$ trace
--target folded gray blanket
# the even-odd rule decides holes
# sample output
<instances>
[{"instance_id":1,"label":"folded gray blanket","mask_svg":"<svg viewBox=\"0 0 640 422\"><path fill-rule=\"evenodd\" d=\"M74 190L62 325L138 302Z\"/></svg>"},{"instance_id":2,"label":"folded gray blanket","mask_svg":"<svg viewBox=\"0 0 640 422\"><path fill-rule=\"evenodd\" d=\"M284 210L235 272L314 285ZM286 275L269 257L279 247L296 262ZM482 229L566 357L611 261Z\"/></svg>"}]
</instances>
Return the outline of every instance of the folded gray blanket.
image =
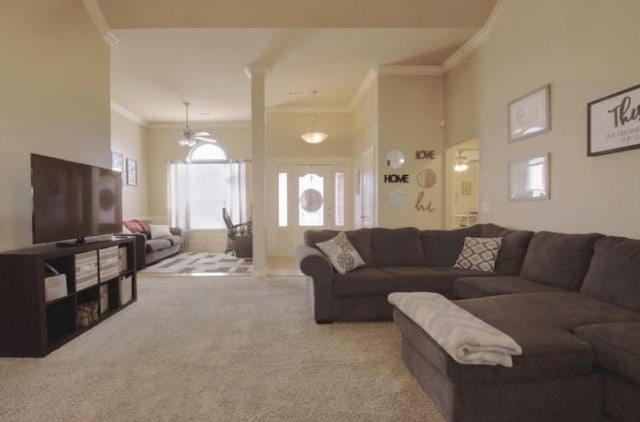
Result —
<instances>
[{"instance_id":1,"label":"folded gray blanket","mask_svg":"<svg viewBox=\"0 0 640 422\"><path fill-rule=\"evenodd\" d=\"M424 330L456 361L463 364L501 365L507 367L512 367L512 356L521 354L523 349L509 336L453 303L440 294L424 292L406 293L399 292L388 295L388 301L416 323Z\"/></svg>"}]
</instances>

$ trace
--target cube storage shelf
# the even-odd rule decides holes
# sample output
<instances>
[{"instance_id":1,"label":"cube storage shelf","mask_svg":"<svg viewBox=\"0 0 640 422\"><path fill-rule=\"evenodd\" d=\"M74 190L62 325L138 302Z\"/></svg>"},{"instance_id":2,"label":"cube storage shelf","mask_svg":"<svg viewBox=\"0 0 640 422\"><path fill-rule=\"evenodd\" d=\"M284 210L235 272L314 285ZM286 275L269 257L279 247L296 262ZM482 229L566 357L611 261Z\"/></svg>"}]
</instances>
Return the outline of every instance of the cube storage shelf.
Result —
<instances>
[{"instance_id":1,"label":"cube storage shelf","mask_svg":"<svg viewBox=\"0 0 640 422\"><path fill-rule=\"evenodd\" d=\"M62 247L54 245L45 245L0 253L0 331L2 338L0 345L0 357L42 357L137 300L134 238L128 237L76 246Z\"/></svg>"}]
</instances>

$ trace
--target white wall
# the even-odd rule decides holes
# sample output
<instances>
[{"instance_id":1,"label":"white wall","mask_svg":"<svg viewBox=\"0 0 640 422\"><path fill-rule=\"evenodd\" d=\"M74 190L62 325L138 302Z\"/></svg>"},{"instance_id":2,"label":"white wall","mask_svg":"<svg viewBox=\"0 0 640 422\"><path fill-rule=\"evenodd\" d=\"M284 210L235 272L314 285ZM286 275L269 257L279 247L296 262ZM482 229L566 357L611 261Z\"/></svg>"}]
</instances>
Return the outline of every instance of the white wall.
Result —
<instances>
[{"instance_id":1,"label":"white wall","mask_svg":"<svg viewBox=\"0 0 640 422\"><path fill-rule=\"evenodd\" d=\"M123 213L123 219L140 218L146 218L148 215L148 184L147 180L148 164L144 136L144 127L139 123L124 115L117 111L112 109L111 116L111 149L124 155L124 174L122 195ZM126 184L126 159L132 159L137 161L138 170L137 177L137 186L131 186Z\"/></svg>"},{"instance_id":2,"label":"white wall","mask_svg":"<svg viewBox=\"0 0 640 422\"><path fill-rule=\"evenodd\" d=\"M31 245L31 239L30 152L111 168L110 137L109 46L100 38L88 16L82 3L63 0L31 0L24 2L4 2L0 16L0 51L3 55L0 70L0 143L3 153L0 176L0 251Z\"/></svg>"},{"instance_id":3,"label":"white wall","mask_svg":"<svg viewBox=\"0 0 640 422\"><path fill-rule=\"evenodd\" d=\"M378 150L379 187L378 192L378 225L385 227L397 227L412 226L424 229L429 228L442 228L444 223L444 179L443 168L445 148L441 123L443 119L443 91L442 78L438 76L393 76L381 75L378 79L378 125L379 129ZM421 169L431 169L436 173L437 179L435 186L429 189L423 189L418 185L416 177ZM405 165L397 169L389 168L386 163L386 154L395 149L402 151L406 160ZM389 202L389 195L395 188L405 192L405 204L401 207L392 207ZM384 183L384 174L409 175L409 184ZM436 159L416 159L416 152L420 150L435 150ZM427 209L429 202L433 211L419 211L414 208L422 191L422 205Z\"/></svg>"},{"instance_id":4,"label":"white wall","mask_svg":"<svg viewBox=\"0 0 640 422\"><path fill-rule=\"evenodd\" d=\"M640 57L637 53L638 43L637 24L640 20L640 3L636 0L619 0L615 2L596 0L549 0L525 1L507 0L498 16L487 41L467 59L447 74L445 86L446 100L447 140L449 144L479 136L481 145L480 196L481 221L536 230L546 229L567 232L586 232L597 231L609 234L640 237L640 149L594 157L587 157L587 103L639 83ZM551 83L551 132L511 144L507 143L507 103L547 83ZM546 152L551 153L551 200L536 202L507 202L507 164L510 160Z\"/></svg>"}]
</instances>

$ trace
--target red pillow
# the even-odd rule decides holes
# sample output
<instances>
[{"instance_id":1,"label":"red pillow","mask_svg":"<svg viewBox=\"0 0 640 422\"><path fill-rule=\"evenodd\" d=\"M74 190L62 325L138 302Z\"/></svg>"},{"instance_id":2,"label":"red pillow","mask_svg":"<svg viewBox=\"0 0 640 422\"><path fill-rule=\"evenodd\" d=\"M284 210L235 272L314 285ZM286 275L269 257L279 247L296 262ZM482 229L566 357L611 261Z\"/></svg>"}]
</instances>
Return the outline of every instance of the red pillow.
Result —
<instances>
[{"instance_id":1,"label":"red pillow","mask_svg":"<svg viewBox=\"0 0 640 422\"><path fill-rule=\"evenodd\" d=\"M123 224L127 229L133 233L141 233L146 234L146 228L143 222L139 220L135 219L131 219L133 220L127 220L123 222Z\"/></svg>"}]
</instances>

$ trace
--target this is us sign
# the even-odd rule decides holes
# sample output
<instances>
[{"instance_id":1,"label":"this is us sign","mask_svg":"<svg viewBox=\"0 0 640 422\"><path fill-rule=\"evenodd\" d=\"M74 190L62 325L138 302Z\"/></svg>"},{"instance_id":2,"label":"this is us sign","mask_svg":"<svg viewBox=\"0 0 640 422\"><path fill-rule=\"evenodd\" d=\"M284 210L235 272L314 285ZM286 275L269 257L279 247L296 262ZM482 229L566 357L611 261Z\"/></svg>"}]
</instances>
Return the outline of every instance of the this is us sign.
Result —
<instances>
[{"instance_id":1,"label":"this is us sign","mask_svg":"<svg viewBox=\"0 0 640 422\"><path fill-rule=\"evenodd\" d=\"M594 156L632 149L640 147L640 84L633 87L588 103L588 156Z\"/></svg>"}]
</instances>

